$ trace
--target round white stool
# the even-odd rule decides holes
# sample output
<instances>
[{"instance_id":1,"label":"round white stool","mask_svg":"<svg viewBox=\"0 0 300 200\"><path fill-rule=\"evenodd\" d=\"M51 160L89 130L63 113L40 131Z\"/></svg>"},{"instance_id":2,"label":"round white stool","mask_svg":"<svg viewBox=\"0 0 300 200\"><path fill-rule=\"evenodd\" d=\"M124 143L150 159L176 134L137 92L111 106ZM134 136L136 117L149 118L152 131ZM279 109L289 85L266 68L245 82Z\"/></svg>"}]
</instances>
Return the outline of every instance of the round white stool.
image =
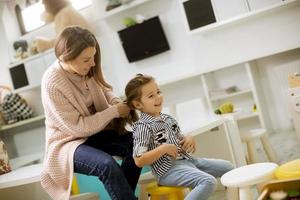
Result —
<instances>
[{"instance_id":1,"label":"round white stool","mask_svg":"<svg viewBox=\"0 0 300 200\"><path fill-rule=\"evenodd\" d=\"M279 166L275 163L271 163L267 162L268 163L257 163L240 167L232 170L224 174L221 178L221 182L224 186L236 188L239 188L239 199L242 200L254 200L253 195L251 191L251 186L271 180L274 178L274 173L276 169Z\"/></svg>"},{"instance_id":2,"label":"round white stool","mask_svg":"<svg viewBox=\"0 0 300 200\"><path fill-rule=\"evenodd\" d=\"M277 163L277 157L269 141L267 134L267 130L263 128L258 128L260 129L253 129L248 131L248 132L241 134L241 137L242 141L246 143L247 147L248 159L247 159L249 163L255 163L259 161L255 146L255 140L259 139L261 142L269 161Z\"/></svg>"}]
</instances>

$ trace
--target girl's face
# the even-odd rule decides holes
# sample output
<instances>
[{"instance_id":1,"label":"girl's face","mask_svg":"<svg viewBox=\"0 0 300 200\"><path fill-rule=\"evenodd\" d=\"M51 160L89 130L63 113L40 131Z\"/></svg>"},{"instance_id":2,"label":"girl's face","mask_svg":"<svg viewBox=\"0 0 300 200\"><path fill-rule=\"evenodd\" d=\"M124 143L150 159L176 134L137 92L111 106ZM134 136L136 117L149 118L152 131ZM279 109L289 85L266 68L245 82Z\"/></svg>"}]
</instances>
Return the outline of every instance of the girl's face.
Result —
<instances>
[{"instance_id":1,"label":"girl's face","mask_svg":"<svg viewBox=\"0 0 300 200\"><path fill-rule=\"evenodd\" d=\"M146 84L147 85L142 86L141 91L141 97L139 101L133 101L133 105L139 110L150 115L155 116L153 117L158 117L162 109L163 97L159 88L155 81L152 81Z\"/></svg>"},{"instance_id":2,"label":"girl's face","mask_svg":"<svg viewBox=\"0 0 300 200\"><path fill-rule=\"evenodd\" d=\"M91 68L95 66L94 57L96 53L96 48L94 47L89 47L85 49L74 59L69 61L64 62L66 67L68 71L77 73L78 74L82 76L83 76L87 75Z\"/></svg>"}]
</instances>

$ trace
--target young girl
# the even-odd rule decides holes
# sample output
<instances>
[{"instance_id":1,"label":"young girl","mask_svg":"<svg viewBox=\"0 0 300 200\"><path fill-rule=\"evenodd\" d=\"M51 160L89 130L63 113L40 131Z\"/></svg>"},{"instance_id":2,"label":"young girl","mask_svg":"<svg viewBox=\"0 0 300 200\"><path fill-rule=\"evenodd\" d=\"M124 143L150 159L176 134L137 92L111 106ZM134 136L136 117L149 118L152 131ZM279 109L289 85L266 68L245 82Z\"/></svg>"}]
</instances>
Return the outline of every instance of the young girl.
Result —
<instances>
[{"instance_id":1,"label":"young girl","mask_svg":"<svg viewBox=\"0 0 300 200\"><path fill-rule=\"evenodd\" d=\"M175 119L169 115L161 113L163 102L163 97L157 84L153 78L149 76L139 74L129 81L125 90L128 105L133 108L141 111L140 119L133 124L133 129L134 145L133 154L134 160L137 166L142 167L150 164L152 172L155 176L159 184L170 186L180 186L192 188L191 192L186 196L185 200L204 200L208 199L215 189L217 182L215 177L219 177L233 168L230 162L223 160L215 159L195 158L189 154L195 152L195 141L192 136L185 136L181 134L180 129Z\"/></svg>"}]
</instances>

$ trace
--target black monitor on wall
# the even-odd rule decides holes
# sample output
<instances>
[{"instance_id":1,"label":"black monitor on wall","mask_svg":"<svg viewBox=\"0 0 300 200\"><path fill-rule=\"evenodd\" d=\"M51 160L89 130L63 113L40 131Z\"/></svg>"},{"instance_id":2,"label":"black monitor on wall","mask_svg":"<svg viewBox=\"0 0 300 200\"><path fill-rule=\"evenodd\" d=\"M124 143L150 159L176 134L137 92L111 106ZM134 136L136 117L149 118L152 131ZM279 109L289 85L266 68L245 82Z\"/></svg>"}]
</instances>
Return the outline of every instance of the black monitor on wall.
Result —
<instances>
[{"instance_id":1,"label":"black monitor on wall","mask_svg":"<svg viewBox=\"0 0 300 200\"><path fill-rule=\"evenodd\" d=\"M19 65L12 67L9 70L14 89L16 89L29 85L28 79L25 68L24 64L19 64Z\"/></svg>"},{"instance_id":2,"label":"black monitor on wall","mask_svg":"<svg viewBox=\"0 0 300 200\"><path fill-rule=\"evenodd\" d=\"M158 16L146 20L142 23L129 27L119 31L118 32L124 50L126 55L129 62L132 62L156 55L170 49L167 39L162 26Z\"/></svg>"},{"instance_id":3,"label":"black monitor on wall","mask_svg":"<svg viewBox=\"0 0 300 200\"><path fill-rule=\"evenodd\" d=\"M188 0L183 3L183 4L187 19L190 30L191 30L210 24L216 22L216 19L212 5L211 0Z\"/></svg>"}]
</instances>

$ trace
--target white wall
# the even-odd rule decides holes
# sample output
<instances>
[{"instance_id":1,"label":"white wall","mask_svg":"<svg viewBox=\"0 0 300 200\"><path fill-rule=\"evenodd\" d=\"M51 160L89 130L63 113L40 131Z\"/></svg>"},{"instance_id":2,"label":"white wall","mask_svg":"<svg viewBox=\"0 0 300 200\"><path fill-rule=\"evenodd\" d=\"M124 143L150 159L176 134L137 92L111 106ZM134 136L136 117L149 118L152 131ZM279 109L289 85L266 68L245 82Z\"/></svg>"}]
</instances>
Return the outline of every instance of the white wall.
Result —
<instances>
[{"instance_id":1,"label":"white wall","mask_svg":"<svg viewBox=\"0 0 300 200\"><path fill-rule=\"evenodd\" d=\"M159 82L170 79L174 76L180 76L186 74L197 72L205 72L273 54L296 48L300 46L300 19L300 5L298 4L285 10L267 14L260 16L263 18L252 18L242 23L237 23L232 26L228 26L220 30L211 31L206 33L190 36L186 34L184 26L185 20L180 10L179 1L169 0L154 0L142 5L102 20L97 19L102 13L107 1L105 0L94 1L94 6L83 11L84 15L88 15L87 19L95 26L96 31L102 50L103 67L107 77L112 83L118 93L122 92L124 84L135 74L140 72L154 75ZM171 50L151 58L129 64L126 58L117 35L117 31L124 28L121 22L124 17L133 16L139 12L147 17L159 15L170 44ZM48 25L32 33L22 37L31 41L37 36L44 36L51 37L55 35L53 31L53 25ZM11 34L15 29L11 26L13 30L7 30L9 43L13 43Z\"/></svg>"},{"instance_id":2,"label":"white wall","mask_svg":"<svg viewBox=\"0 0 300 200\"><path fill-rule=\"evenodd\" d=\"M273 129L279 131L292 129L292 123L288 107L288 82L287 78L289 74L300 71L300 49L296 49L291 51L263 58L256 61L259 71L260 78L267 104L267 108Z\"/></svg>"},{"instance_id":3,"label":"white wall","mask_svg":"<svg viewBox=\"0 0 300 200\"><path fill-rule=\"evenodd\" d=\"M8 71L6 67L10 61L8 51L8 44L6 34L5 34L3 21L0 15L0 42L1 46L0 51L0 85L11 85L11 81L10 80ZM4 2L0 2L0 13L2 13L4 9L5 5L5 3Z\"/></svg>"},{"instance_id":4,"label":"white wall","mask_svg":"<svg viewBox=\"0 0 300 200\"><path fill-rule=\"evenodd\" d=\"M105 74L107 78L112 84L118 94L123 93L123 89L126 82L137 73L151 74L160 82L164 82L173 78L195 73L206 72L271 55L300 47L300 7L299 3L281 10L279 9L274 12L267 12L256 17L252 17L247 20L229 25L222 28L201 33L194 35L187 35L185 27L185 20L180 9L179 0L152 0L142 5L102 20L97 19L103 14L107 0L94 0L93 6L81 11L93 25L102 50L102 62ZM117 31L123 28L122 21L123 17L133 16L138 13L150 17L159 15L170 45L171 50L147 59L133 63L128 63L117 34ZM2 10L1 15L4 15L4 25L0 23L0 41L5 47L0 49L0 69L1 77L0 84L11 82L6 69L12 56L7 51L7 47L11 48L13 41L19 39L19 31L15 25L15 19L11 16L7 10ZM20 38L31 41L37 36L54 37L54 33L53 24L50 24ZM290 122L286 121L279 127L290 127ZM259 63L262 67L265 63L268 69L268 65L271 61ZM36 106L40 101L31 103ZM261 74L271 74L266 71ZM274 118L274 125L278 124ZM2 27L6 28L5 33ZM272 56L268 60L273 60ZM266 88L266 92L271 91ZM35 109L40 110L39 106ZM280 113L280 109L276 112Z\"/></svg>"}]
</instances>

